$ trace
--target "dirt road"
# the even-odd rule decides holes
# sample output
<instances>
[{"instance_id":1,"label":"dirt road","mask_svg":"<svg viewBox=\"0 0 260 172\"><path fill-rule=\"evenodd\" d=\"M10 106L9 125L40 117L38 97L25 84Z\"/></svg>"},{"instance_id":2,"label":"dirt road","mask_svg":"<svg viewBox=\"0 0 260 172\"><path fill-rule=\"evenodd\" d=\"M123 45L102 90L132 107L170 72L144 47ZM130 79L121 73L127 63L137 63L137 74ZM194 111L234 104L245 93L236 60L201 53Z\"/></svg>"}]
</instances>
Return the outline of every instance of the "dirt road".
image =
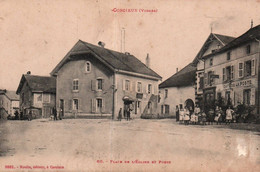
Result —
<instances>
[{"instance_id":1,"label":"dirt road","mask_svg":"<svg viewBox=\"0 0 260 172\"><path fill-rule=\"evenodd\" d=\"M40 120L26 121L8 121L1 124L0 171L26 170L41 171L68 171L73 170L92 171L96 170L103 171L208 171L256 171L260 170L260 137L259 132L254 132L238 130L209 126L179 125L171 119L157 120L147 120L137 119L130 121L113 121L106 119L68 119L59 121Z\"/></svg>"}]
</instances>

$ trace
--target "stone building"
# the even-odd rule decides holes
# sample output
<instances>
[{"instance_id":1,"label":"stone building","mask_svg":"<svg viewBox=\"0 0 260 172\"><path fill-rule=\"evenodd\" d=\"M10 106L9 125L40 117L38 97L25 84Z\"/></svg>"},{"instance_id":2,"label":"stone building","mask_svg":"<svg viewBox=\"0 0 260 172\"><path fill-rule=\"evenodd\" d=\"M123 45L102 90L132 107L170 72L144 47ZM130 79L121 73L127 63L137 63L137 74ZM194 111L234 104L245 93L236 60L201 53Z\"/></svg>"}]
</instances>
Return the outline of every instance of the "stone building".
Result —
<instances>
[{"instance_id":1,"label":"stone building","mask_svg":"<svg viewBox=\"0 0 260 172\"><path fill-rule=\"evenodd\" d=\"M57 108L61 108L64 114L64 117L68 117L72 116L77 117L109 117L116 118L121 107L123 115L125 109L130 106L132 110L132 117L139 117L143 114L154 114L157 112L158 82L162 78L160 76L130 53L121 53L104 48L104 43L100 42L98 46L79 40L67 54L53 70L50 74L57 78L57 85L56 96Z\"/></svg>"},{"instance_id":2,"label":"stone building","mask_svg":"<svg viewBox=\"0 0 260 172\"><path fill-rule=\"evenodd\" d=\"M190 63L181 70L169 78L164 81L159 85L160 95L161 99L160 100L160 115L167 116L167 115L171 116L175 116L176 110L176 106L178 106L178 108L184 108L186 107L195 109L194 108L195 96L194 92L194 88L196 71L196 67L194 64Z\"/></svg>"}]
</instances>

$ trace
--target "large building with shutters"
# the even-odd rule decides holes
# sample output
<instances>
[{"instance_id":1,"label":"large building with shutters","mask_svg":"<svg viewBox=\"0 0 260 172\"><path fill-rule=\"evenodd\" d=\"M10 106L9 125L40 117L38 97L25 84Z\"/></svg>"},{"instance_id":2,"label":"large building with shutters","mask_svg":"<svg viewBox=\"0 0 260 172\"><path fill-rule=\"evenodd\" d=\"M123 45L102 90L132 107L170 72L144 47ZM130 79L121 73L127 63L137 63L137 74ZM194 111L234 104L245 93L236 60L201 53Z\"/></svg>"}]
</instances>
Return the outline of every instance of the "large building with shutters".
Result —
<instances>
[{"instance_id":1,"label":"large building with shutters","mask_svg":"<svg viewBox=\"0 0 260 172\"><path fill-rule=\"evenodd\" d=\"M245 33L235 39L223 47L214 52L203 57L205 64L204 63L205 69L204 86L203 91L204 101L208 103L220 98L221 97L225 99L226 103L230 103L232 106L236 106L239 104L252 105L256 106L257 113L259 113L259 81L260 77L259 73L260 51L260 25L250 29Z\"/></svg>"},{"instance_id":2,"label":"large building with shutters","mask_svg":"<svg viewBox=\"0 0 260 172\"><path fill-rule=\"evenodd\" d=\"M57 78L56 100L57 108L62 110L65 118L70 116L79 117L97 117L106 116L116 118L121 107L124 115L124 110L129 106L131 106L132 112L132 117L139 117L143 114L157 114L158 90L158 83L162 76L160 76L134 56L128 53L121 53L105 48L100 44L102 46L98 46L79 40L67 54L53 70L50 74Z\"/></svg>"}]
</instances>

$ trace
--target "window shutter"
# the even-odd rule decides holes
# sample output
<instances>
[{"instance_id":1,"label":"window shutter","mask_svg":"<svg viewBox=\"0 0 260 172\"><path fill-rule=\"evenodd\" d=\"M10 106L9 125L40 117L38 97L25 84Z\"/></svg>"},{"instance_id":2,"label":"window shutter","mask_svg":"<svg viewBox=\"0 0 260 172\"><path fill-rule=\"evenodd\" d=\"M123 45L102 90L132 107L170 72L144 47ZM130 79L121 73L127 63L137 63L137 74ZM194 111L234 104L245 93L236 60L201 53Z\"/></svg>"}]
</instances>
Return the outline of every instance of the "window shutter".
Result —
<instances>
[{"instance_id":1,"label":"window shutter","mask_svg":"<svg viewBox=\"0 0 260 172\"><path fill-rule=\"evenodd\" d=\"M102 99L102 113L106 112L105 111L105 99Z\"/></svg>"},{"instance_id":2,"label":"window shutter","mask_svg":"<svg viewBox=\"0 0 260 172\"><path fill-rule=\"evenodd\" d=\"M243 70L244 66L243 62L240 62L238 66L238 76L239 78L243 77L243 73L244 75Z\"/></svg>"},{"instance_id":3,"label":"window shutter","mask_svg":"<svg viewBox=\"0 0 260 172\"><path fill-rule=\"evenodd\" d=\"M102 90L106 90L104 88L104 81L106 80L102 79Z\"/></svg>"},{"instance_id":4,"label":"window shutter","mask_svg":"<svg viewBox=\"0 0 260 172\"><path fill-rule=\"evenodd\" d=\"M255 75L256 71L255 73L255 66L256 62L255 64L256 60L254 59L252 59L251 62L251 74L252 76Z\"/></svg>"},{"instance_id":5,"label":"window shutter","mask_svg":"<svg viewBox=\"0 0 260 172\"><path fill-rule=\"evenodd\" d=\"M231 80L235 79L234 78L234 66L232 64L231 69Z\"/></svg>"},{"instance_id":6,"label":"window shutter","mask_svg":"<svg viewBox=\"0 0 260 172\"><path fill-rule=\"evenodd\" d=\"M125 80L123 78L123 85L122 83L123 88L121 89L125 90Z\"/></svg>"},{"instance_id":7,"label":"window shutter","mask_svg":"<svg viewBox=\"0 0 260 172\"><path fill-rule=\"evenodd\" d=\"M96 90L96 81L95 80L91 80L91 90L94 91Z\"/></svg>"},{"instance_id":8,"label":"window shutter","mask_svg":"<svg viewBox=\"0 0 260 172\"><path fill-rule=\"evenodd\" d=\"M226 68L223 68L223 74L222 78L223 76L223 81L227 80L226 79Z\"/></svg>"},{"instance_id":9,"label":"window shutter","mask_svg":"<svg viewBox=\"0 0 260 172\"><path fill-rule=\"evenodd\" d=\"M82 100L78 99L78 111L82 110L81 109L81 101Z\"/></svg>"},{"instance_id":10,"label":"window shutter","mask_svg":"<svg viewBox=\"0 0 260 172\"><path fill-rule=\"evenodd\" d=\"M151 86L151 93L154 94L154 88L155 87Z\"/></svg>"},{"instance_id":11,"label":"window shutter","mask_svg":"<svg viewBox=\"0 0 260 172\"><path fill-rule=\"evenodd\" d=\"M91 99L92 103L91 101L92 106L91 110L92 108L92 113L96 112L96 99Z\"/></svg>"},{"instance_id":12,"label":"window shutter","mask_svg":"<svg viewBox=\"0 0 260 172\"><path fill-rule=\"evenodd\" d=\"M146 88L146 92L148 95L148 90L149 84L147 84Z\"/></svg>"},{"instance_id":13,"label":"window shutter","mask_svg":"<svg viewBox=\"0 0 260 172\"><path fill-rule=\"evenodd\" d=\"M255 105L255 88L251 88L250 102L250 105Z\"/></svg>"},{"instance_id":14,"label":"window shutter","mask_svg":"<svg viewBox=\"0 0 260 172\"><path fill-rule=\"evenodd\" d=\"M207 73L204 73L204 85L206 86L208 81L206 80L208 80L207 75Z\"/></svg>"},{"instance_id":15,"label":"window shutter","mask_svg":"<svg viewBox=\"0 0 260 172\"><path fill-rule=\"evenodd\" d=\"M72 110L72 104L73 102L71 98L69 101L69 105L68 103L69 106L69 110Z\"/></svg>"}]
</instances>

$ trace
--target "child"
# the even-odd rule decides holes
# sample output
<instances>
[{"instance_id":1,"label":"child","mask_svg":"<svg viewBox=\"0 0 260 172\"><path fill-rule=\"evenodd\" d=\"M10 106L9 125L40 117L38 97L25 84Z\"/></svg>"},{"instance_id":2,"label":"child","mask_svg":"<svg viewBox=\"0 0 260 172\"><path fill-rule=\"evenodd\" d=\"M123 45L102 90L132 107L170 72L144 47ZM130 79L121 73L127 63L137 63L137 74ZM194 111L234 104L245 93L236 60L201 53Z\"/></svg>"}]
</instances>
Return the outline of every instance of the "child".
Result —
<instances>
[{"instance_id":1,"label":"child","mask_svg":"<svg viewBox=\"0 0 260 172\"><path fill-rule=\"evenodd\" d=\"M180 124L183 123L184 119L184 110L182 109L180 109L179 116L179 120Z\"/></svg>"},{"instance_id":2,"label":"child","mask_svg":"<svg viewBox=\"0 0 260 172\"><path fill-rule=\"evenodd\" d=\"M201 115L202 121L202 125L206 125L206 121L207 121L206 115L204 111L202 111Z\"/></svg>"},{"instance_id":3,"label":"child","mask_svg":"<svg viewBox=\"0 0 260 172\"><path fill-rule=\"evenodd\" d=\"M186 108L185 107L184 115L184 119L185 125L188 125L189 123L190 118L189 114L190 114L189 110Z\"/></svg>"},{"instance_id":4,"label":"child","mask_svg":"<svg viewBox=\"0 0 260 172\"><path fill-rule=\"evenodd\" d=\"M192 113L191 118L190 120L192 124L196 124L196 117L195 113Z\"/></svg>"},{"instance_id":5,"label":"child","mask_svg":"<svg viewBox=\"0 0 260 172\"><path fill-rule=\"evenodd\" d=\"M226 124L229 123L230 124L232 119L232 115L234 112L230 107L230 105L226 111Z\"/></svg>"}]
</instances>

